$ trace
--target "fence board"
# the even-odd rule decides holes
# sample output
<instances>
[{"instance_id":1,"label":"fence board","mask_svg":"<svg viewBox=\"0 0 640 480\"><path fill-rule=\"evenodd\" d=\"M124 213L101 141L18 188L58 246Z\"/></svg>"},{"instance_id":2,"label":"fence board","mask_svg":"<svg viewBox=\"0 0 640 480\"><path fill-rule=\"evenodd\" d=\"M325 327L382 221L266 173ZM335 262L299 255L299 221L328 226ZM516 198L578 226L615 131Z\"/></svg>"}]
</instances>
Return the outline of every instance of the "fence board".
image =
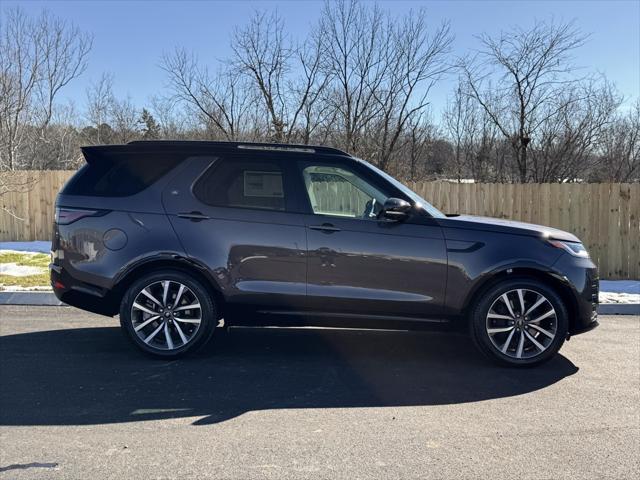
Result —
<instances>
[{"instance_id":1,"label":"fence board","mask_svg":"<svg viewBox=\"0 0 640 480\"><path fill-rule=\"evenodd\" d=\"M640 278L640 184L459 184L447 182L412 182L410 186L424 198L445 213L462 213L514 219L551 226L575 233L587 246L595 263L599 266L601 278L617 279ZM74 172L68 171L47 171L43 172L13 172L0 174L16 179L33 178L35 182L30 190L8 192L0 195L0 240L26 241L50 239L55 197L57 192ZM331 184L316 186L317 199L325 209L334 210L364 211L367 198L347 183Z\"/></svg>"},{"instance_id":2,"label":"fence board","mask_svg":"<svg viewBox=\"0 0 640 480\"><path fill-rule=\"evenodd\" d=\"M630 233L629 238L629 258L630 266L627 274L620 277L623 278L630 278L635 279L640 278L640 194L640 184L634 184L630 186L630 200L629 229Z\"/></svg>"}]
</instances>

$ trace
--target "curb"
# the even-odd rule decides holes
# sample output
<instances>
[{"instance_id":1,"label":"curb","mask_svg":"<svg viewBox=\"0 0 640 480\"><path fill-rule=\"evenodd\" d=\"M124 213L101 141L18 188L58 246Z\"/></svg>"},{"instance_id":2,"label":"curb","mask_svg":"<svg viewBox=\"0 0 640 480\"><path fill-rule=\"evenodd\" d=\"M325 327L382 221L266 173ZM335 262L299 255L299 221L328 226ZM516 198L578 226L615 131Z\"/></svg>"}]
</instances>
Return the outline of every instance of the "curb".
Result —
<instances>
[{"instance_id":1,"label":"curb","mask_svg":"<svg viewBox=\"0 0 640 480\"><path fill-rule=\"evenodd\" d=\"M614 303L610 304L600 304L598 307L598 314L603 315L640 315L640 304L619 304Z\"/></svg>"},{"instance_id":2,"label":"curb","mask_svg":"<svg viewBox=\"0 0 640 480\"><path fill-rule=\"evenodd\" d=\"M53 293L47 292L0 292L0 305L20 305L43 306L63 306L64 304L60 301L57 298Z\"/></svg>"},{"instance_id":3,"label":"curb","mask_svg":"<svg viewBox=\"0 0 640 480\"><path fill-rule=\"evenodd\" d=\"M47 292L0 292L0 305L20 305L43 306L64 306L65 304L58 300L53 293ZM601 315L640 315L640 304L600 304L597 312Z\"/></svg>"}]
</instances>

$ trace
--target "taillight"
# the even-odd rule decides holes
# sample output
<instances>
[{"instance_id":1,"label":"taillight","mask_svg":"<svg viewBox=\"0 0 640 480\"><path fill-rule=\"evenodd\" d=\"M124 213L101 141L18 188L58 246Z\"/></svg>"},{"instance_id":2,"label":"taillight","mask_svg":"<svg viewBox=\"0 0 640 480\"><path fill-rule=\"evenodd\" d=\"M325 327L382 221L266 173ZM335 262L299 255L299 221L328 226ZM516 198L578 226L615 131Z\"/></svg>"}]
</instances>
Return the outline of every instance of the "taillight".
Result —
<instances>
[{"instance_id":1,"label":"taillight","mask_svg":"<svg viewBox=\"0 0 640 480\"><path fill-rule=\"evenodd\" d=\"M62 225L66 225L74 222L82 218L89 217L100 216L105 214L107 212L100 210L96 210L82 209L62 207L56 207L54 220L56 224Z\"/></svg>"}]
</instances>

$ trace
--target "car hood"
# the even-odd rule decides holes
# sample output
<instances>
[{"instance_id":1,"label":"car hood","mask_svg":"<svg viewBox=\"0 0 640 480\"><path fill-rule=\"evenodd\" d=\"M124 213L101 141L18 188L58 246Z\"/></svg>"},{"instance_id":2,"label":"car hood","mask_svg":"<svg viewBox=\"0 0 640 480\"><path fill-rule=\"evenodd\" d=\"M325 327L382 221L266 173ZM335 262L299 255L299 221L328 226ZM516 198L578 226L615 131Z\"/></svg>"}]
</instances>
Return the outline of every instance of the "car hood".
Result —
<instances>
[{"instance_id":1,"label":"car hood","mask_svg":"<svg viewBox=\"0 0 640 480\"><path fill-rule=\"evenodd\" d=\"M442 219L442 226L450 228L462 228L496 232L514 234L534 236L574 242L580 241L574 234L550 227L522 222L495 218L469 215L458 215Z\"/></svg>"}]
</instances>

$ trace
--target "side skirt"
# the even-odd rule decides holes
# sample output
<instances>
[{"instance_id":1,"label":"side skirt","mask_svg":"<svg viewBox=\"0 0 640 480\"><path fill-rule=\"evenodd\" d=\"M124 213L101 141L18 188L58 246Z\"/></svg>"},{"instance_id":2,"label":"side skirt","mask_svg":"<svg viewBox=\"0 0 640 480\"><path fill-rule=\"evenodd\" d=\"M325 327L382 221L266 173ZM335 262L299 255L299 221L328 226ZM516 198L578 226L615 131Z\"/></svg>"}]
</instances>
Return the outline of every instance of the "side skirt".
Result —
<instances>
[{"instance_id":1,"label":"side skirt","mask_svg":"<svg viewBox=\"0 0 640 480\"><path fill-rule=\"evenodd\" d=\"M266 310L258 310L254 314L234 315L227 319L227 326L259 326L292 327L346 328L353 329L401 330L450 330L454 322L445 318L420 318L384 315L351 314L316 312Z\"/></svg>"}]
</instances>

